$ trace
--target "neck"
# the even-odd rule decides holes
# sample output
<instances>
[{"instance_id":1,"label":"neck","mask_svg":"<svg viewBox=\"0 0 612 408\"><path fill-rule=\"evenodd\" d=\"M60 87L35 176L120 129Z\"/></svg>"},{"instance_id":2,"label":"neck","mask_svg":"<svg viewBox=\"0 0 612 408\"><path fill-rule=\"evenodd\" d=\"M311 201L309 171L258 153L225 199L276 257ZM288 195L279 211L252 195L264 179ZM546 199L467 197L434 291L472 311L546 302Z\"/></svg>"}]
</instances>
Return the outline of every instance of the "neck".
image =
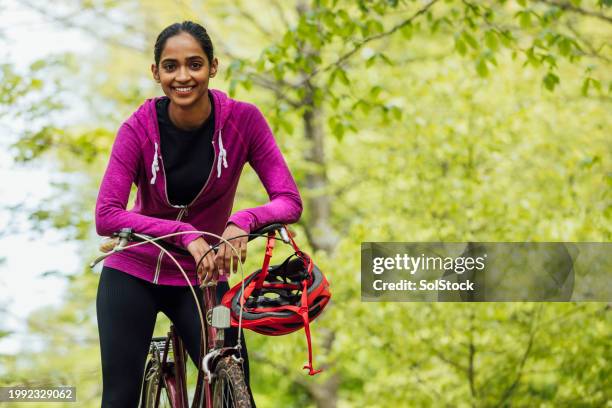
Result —
<instances>
[{"instance_id":1,"label":"neck","mask_svg":"<svg viewBox=\"0 0 612 408\"><path fill-rule=\"evenodd\" d=\"M171 102L170 101L168 113L173 124L180 129L187 130L191 130L199 128L208 118L211 112L211 103L209 97L205 96L197 105L188 107L181 107Z\"/></svg>"}]
</instances>

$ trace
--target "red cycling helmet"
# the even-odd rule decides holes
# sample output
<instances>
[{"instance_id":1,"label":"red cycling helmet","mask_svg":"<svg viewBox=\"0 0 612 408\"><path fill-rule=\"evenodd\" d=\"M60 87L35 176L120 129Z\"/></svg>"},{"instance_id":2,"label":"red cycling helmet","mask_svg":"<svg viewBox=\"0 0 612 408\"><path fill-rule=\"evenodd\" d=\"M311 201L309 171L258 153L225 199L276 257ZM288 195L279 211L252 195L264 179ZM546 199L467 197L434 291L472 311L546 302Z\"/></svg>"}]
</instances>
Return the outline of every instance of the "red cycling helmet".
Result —
<instances>
[{"instance_id":1,"label":"red cycling helmet","mask_svg":"<svg viewBox=\"0 0 612 408\"><path fill-rule=\"evenodd\" d=\"M275 242L275 233L271 231L268 235L265 255L262 268L251 274L244 281L244 294L241 281L223 296L221 303L231 310L231 326L238 327L240 311L242 305L242 327L249 329L261 334L275 336L287 334L304 328L308 346L309 363L303 367L309 370L309 375L314 375L322 370L313 370L312 359L312 350L309 323L319 315L327 304L331 296L326 278L309 256L300 250L291 236L289 240L296 252L279 265L269 266Z\"/></svg>"}]
</instances>

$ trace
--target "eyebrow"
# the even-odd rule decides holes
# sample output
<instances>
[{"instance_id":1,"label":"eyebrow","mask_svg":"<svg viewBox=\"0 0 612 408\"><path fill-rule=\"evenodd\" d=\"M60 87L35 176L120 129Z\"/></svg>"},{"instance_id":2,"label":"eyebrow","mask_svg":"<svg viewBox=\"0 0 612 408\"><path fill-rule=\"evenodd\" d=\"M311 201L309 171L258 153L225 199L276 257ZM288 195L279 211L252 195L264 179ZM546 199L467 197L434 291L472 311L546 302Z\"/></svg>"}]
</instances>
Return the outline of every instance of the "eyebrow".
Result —
<instances>
[{"instance_id":1,"label":"eyebrow","mask_svg":"<svg viewBox=\"0 0 612 408\"><path fill-rule=\"evenodd\" d=\"M201 56L195 55L197 56L190 56L185 59L189 60L193 60L200 59L198 60L203 60L205 59ZM161 63L168 62L177 62L178 60L174 58L166 58L162 60Z\"/></svg>"}]
</instances>

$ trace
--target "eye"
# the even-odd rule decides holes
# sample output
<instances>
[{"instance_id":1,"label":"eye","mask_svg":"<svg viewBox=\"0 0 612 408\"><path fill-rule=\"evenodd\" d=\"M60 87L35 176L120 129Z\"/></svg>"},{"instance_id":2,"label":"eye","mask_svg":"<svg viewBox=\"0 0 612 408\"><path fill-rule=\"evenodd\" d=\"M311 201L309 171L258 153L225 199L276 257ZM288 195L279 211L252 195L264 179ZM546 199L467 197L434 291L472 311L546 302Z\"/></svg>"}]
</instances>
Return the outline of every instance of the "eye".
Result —
<instances>
[{"instance_id":1,"label":"eye","mask_svg":"<svg viewBox=\"0 0 612 408\"><path fill-rule=\"evenodd\" d=\"M175 64L171 63L168 63L163 65L164 70L169 72L173 71L176 67Z\"/></svg>"},{"instance_id":2,"label":"eye","mask_svg":"<svg viewBox=\"0 0 612 408\"><path fill-rule=\"evenodd\" d=\"M203 64L201 62L193 61L195 62L191 62L190 67L191 69L198 70L203 67Z\"/></svg>"}]
</instances>

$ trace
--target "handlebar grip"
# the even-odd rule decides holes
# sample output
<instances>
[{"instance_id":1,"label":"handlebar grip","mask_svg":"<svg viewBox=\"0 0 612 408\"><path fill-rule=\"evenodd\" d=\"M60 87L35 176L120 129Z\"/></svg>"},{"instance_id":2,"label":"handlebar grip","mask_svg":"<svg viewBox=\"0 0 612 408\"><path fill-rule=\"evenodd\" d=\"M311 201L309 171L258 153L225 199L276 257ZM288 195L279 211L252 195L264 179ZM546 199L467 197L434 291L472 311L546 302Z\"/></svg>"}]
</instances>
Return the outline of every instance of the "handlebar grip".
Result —
<instances>
[{"instance_id":1,"label":"handlebar grip","mask_svg":"<svg viewBox=\"0 0 612 408\"><path fill-rule=\"evenodd\" d=\"M108 252L112 251L119 242L119 238L109 238L105 240L99 245L99 250L104 253L108 253Z\"/></svg>"},{"instance_id":2,"label":"handlebar grip","mask_svg":"<svg viewBox=\"0 0 612 408\"><path fill-rule=\"evenodd\" d=\"M284 225L280 223L273 223L262 227L256 230L251 232L249 237L248 240L251 241L251 240L256 238L260 235L265 235L271 232L279 230L284 227Z\"/></svg>"}]
</instances>

